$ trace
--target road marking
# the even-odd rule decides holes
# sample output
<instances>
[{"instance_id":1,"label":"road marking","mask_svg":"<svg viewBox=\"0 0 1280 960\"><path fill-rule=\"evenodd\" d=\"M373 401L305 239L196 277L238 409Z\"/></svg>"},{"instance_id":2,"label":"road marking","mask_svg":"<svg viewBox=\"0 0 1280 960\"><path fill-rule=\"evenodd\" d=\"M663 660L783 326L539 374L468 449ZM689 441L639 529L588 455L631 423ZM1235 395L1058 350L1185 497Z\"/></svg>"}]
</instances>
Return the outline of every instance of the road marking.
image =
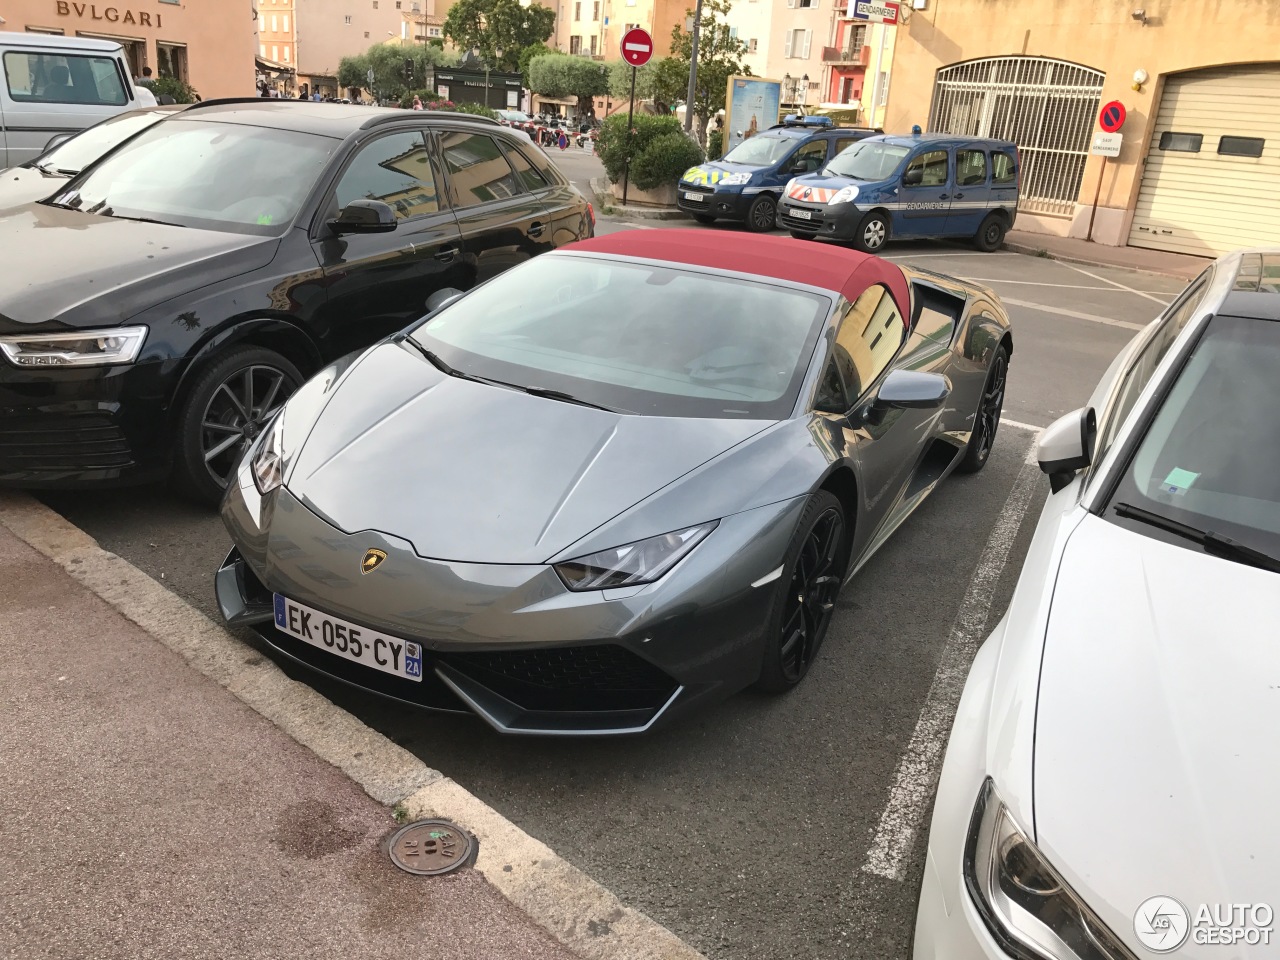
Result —
<instances>
[{"instance_id":1,"label":"road marking","mask_svg":"<svg viewBox=\"0 0 1280 960\"><path fill-rule=\"evenodd\" d=\"M1002 301L1006 304L1064 316L1075 319L1084 320L1134 330L1142 330L1146 325L1102 316L1005 297L1001 297Z\"/></svg>"},{"instance_id":2,"label":"road marking","mask_svg":"<svg viewBox=\"0 0 1280 960\"><path fill-rule=\"evenodd\" d=\"M1003 417L1001 417L1000 424L1003 426L1008 426L1013 428L1027 431L1037 433L1041 432L1045 428L1043 427L1022 422Z\"/></svg>"},{"instance_id":3,"label":"road marking","mask_svg":"<svg viewBox=\"0 0 1280 960\"><path fill-rule=\"evenodd\" d=\"M911 739L897 769L895 779L862 870L888 880L903 880L907 858L935 788L943 751L971 662L985 631L996 588L1029 505L1041 471L1030 463L1024 463L981 555L949 633L942 656Z\"/></svg>"},{"instance_id":4,"label":"road marking","mask_svg":"<svg viewBox=\"0 0 1280 960\"><path fill-rule=\"evenodd\" d=\"M1083 269L1070 263L1059 261L1062 265L1094 279L1111 285L1120 289L1136 295L1144 297L1155 302L1167 305L1168 301L1161 300L1153 295L1140 291L1121 283L1117 282Z\"/></svg>"},{"instance_id":5,"label":"road marking","mask_svg":"<svg viewBox=\"0 0 1280 960\"><path fill-rule=\"evenodd\" d=\"M1116 292L1113 287L1093 286L1082 286L1074 284L1063 284L1021 280L998 278L965 277L965 279L983 283L1000 283L1081 290ZM1160 301L1166 303L1172 301ZM1133 291L1137 292L1146 293L1141 291Z\"/></svg>"}]
</instances>

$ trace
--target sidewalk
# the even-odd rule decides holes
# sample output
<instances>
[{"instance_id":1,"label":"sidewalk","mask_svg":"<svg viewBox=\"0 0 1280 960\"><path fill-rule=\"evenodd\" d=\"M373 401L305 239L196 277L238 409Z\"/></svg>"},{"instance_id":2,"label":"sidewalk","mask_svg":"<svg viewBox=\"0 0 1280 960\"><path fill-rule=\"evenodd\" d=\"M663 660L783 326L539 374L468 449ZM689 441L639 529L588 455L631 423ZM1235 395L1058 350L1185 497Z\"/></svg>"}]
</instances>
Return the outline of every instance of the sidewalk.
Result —
<instances>
[{"instance_id":1,"label":"sidewalk","mask_svg":"<svg viewBox=\"0 0 1280 960\"><path fill-rule=\"evenodd\" d=\"M1015 252L1032 255L1044 255L1050 258L1087 265L1113 267L1192 280L1210 265L1210 259L1126 246L1120 248L1078 239L1071 239L1011 229L1006 237L1005 248Z\"/></svg>"},{"instance_id":2,"label":"sidewalk","mask_svg":"<svg viewBox=\"0 0 1280 960\"><path fill-rule=\"evenodd\" d=\"M5 704L0 731L0 957L192 960L319 958L570 959L570 954L472 869L442 878L413 877L393 867L380 845L396 825L389 812L346 777L181 659L0 524L0 703Z\"/></svg>"}]
</instances>

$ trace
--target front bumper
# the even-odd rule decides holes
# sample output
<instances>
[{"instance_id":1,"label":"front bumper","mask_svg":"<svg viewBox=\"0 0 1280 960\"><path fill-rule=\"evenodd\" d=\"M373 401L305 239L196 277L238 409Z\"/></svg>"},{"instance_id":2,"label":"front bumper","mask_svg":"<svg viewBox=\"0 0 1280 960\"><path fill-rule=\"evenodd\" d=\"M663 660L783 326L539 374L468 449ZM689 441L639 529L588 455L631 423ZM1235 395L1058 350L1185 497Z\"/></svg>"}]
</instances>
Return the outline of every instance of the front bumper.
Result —
<instances>
[{"instance_id":1,"label":"front bumper","mask_svg":"<svg viewBox=\"0 0 1280 960\"><path fill-rule=\"evenodd\" d=\"M170 374L162 373L162 363L42 370L19 369L0 359L0 486L31 488L49 488L140 483L163 476L167 463L169 437L166 387Z\"/></svg>"},{"instance_id":2,"label":"front bumper","mask_svg":"<svg viewBox=\"0 0 1280 960\"><path fill-rule=\"evenodd\" d=\"M748 685L758 677L773 588L750 586L780 563L804 498L730 518L658 583L631 589L576 593L566 589L550 566L461 563L422 558L407 541L372 530L350 535L328 523L283 488L261 499L244 469L224 501L223 518L237 546L218 572L215 583L220 610L229 624L252 627L268 644L294 659L349 684L420 707L475 712L501 733L572 735L641 733L704 701L716 700ZM271 607L274 592L359 624L422 644L425 680L418 682L385 674L299 641L276 628ZM360 576L360 559L371 546L389 554L375 574Z\"/></svg>"},{"instance_id":3,"label":"front bumper","mask_svg":"<svg viewBox=\"0 0 1280 960\"><path fill-rule=\"evenodd\" d=\"M865 213L852 203L844 203L831 206L823 204L797 202L785 197L778 205L778 226L782 229L840 240L849 240L855 237L857 228ZM798 215L808 213L808 218Z\"/></svg>"},{"instance_id":4,"label":"front bumper","mask_svg":"<svg viewBox=\"0 0 1280 960\"><path fill-rule=\"evenodd\" d=\"M713 187L700 186L681 182L677 186L677 204L680 209L690 213L707 215L726 220L745 221L748 209L760 190L747 194L740 189L734 191L722 190L718 191ZM691 200L687 195L700 196L702 200Z\"/></svg>"},{"instance_id":5,"label":"front bumper","mask_svg":"<svg viewBox=\"0 0 1280 960\"><path fill-rule=\"evenodd\" d=\"M967 892L948 911L939 869L950 869L953 865L946 861L940 862L931 848L926 862L917 915L912 960L1009 960L1009 955L1000 948L986 928Z\"/></svg>"}]
</instances>

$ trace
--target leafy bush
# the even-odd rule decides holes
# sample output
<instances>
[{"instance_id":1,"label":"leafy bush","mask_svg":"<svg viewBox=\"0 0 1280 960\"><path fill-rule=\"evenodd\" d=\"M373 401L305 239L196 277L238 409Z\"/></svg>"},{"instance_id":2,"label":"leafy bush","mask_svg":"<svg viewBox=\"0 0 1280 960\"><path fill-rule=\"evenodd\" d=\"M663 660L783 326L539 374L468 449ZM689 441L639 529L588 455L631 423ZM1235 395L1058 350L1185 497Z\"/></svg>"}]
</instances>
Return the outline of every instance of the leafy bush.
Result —
<instances>
[{"instance_id":1,"label":"leafy bush","mask_svg":"<svg viewBox=\"0 0 1280 960\"><path fill-rule=\"evenodd\" d=\"M719 129L712 129L708 136L708 140L707 155L709 159L719 159L723 151L723 132Z\"/></svg>"},{"instance_id":2,"label":"leafy bush","mask_svg":"<svg viewBox=\"0 0 1280 960\"><path fill-rule=\"evenodd\" d=\"M616 183L621 181L626 158L630 155L632 163L631 180L642 189L651 189L641 185L635 172L644 155L655 142L675 135L690 145L700 155L693 163L701 162L700 150L683 133L679 120L671 115L638 114L634 116L630 135L628 135L626 114L620 112L612 115L603 122L597 144L597 150L610 181ZM656 157L648 163L651 170L658 161ZM686 164L672 179L676 179L690 164ZM670 154L674 147L666 147L664 152ZM689 156L687 148L684 155Z\"/></svg>"},{"instance_id":3,"label":"leafy bush","mask_svg":"<svg viewBox=\"0 0 1280 960\"><path fill-rule=\"evenodd\" d=\"M661 186L674 184L686 170L702 162L704 158L700 146L684 133L666 133L654 139L638 155L631 165L630 176L632 182L641 190L651 190Z\"/></svg>"},{"instance_id":4,"label":"leafy bush","mask_svg":"<svg viewBox=\"0 0 1280 960\"><path fill-rule=\"evenodd\" d=\"M163 103L162 96L170 96L175 104L191 104L198 101L198 92L187 83L178 78L168 77L161 77L155 79L150 89L159 103Z\"/></svg>"}]
</instances>

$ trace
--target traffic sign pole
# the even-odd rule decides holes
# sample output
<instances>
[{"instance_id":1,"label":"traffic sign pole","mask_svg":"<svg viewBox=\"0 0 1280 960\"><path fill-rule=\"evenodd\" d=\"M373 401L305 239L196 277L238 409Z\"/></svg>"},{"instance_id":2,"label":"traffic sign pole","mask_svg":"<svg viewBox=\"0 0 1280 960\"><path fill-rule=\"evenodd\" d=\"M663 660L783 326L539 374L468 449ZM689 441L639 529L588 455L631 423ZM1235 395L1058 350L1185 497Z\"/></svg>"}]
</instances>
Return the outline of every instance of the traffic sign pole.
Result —
<instances>
[{"instance_id":1,"label":"traffic sign pole","mask_svg":"<svg viewBox=\"0 0 1280 960\"><path fill-rule=\"evenodd\" d=\"M624 159L622 206L626 208L629 186L629 164L632 141L631 136L632 129L637 68L632 66L627 129L627 147Z\"/></svg>"},{"instance_id":2,"label":"traffic sign pole","mask_svg":"<svg viewBox=\"0 0 1280 960\"><path fill-rule=\"evenodd\" d=\"M648 64L653 52L653 42L651 37L644 29L634 28L625 33L622 38L622 52L624 61L630 65L632 69L629 101L626 148L624 159L622 205L626 207L629 187L629 165L632 142L631 135L634 116L634 107L637 71L638 67Z\"/></svg>"}]
</instances>

